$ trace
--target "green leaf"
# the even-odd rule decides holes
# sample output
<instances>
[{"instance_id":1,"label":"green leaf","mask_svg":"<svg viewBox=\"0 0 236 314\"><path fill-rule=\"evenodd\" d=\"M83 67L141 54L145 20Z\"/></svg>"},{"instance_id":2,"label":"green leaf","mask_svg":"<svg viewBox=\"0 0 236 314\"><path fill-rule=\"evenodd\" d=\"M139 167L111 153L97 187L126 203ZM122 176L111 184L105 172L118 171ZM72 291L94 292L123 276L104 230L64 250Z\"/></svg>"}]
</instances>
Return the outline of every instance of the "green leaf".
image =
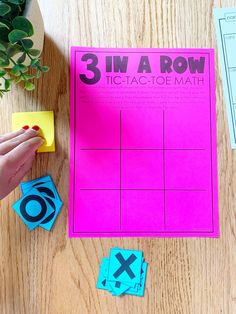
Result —
<instances>
[{"instance_id":1,"label":"green leaf","mask_svg":"<svg viewBox=\"0 0 236 314\"><path fill-rule=\"evenodd\" d=\"M12 24L11 21L9 21L5 16L4 18L0 18L1 23L6 24L4 25L8 26L9 30L10 29L12 28Z\"/></svg>"},{"instance_id":2,"label":"green leaf","mask_svg":"<svg viewBox=\"0 0 236 314\"><path fill-rule=\"evenodd\" d=\"M35 78L35 75L25 74L24 75L27 80L30 80Z\"/></svg>"},{"instance_id":3,"label":"green leaf","mask_svg":"<svg viewBox=\"0 0 236 314\"><path fill-rule=\"evenodd\" d=\"M23 47L27 50L33 47L33 41L30 39L22 39L21 44L22 42Z\"/></svg>"},{"instance_id":4,"label":"green leaf","mask_svg":"<svg viewBox=\"0 0 236 314\"><path fill-rule=\"evenodd\" d=\"M17 29L13 30L9 33L8 37L10 42L13 44L17 42L26 37L28 37L28 34L25 32L21 30L15 30Z\"/></svg>"},{"instance_id":5,"label":"green leaf","mask_svg":"<svg viewBox=\"0 0 236 314\"><path fill-rule=\"evenodd\" d=\"M11 30L11 24L6 18L2 19L4 18L0 18L0 22L8 26L8 28L4 27L1 27L0 30L0 41L3 42L7 42L5 43L9 42L8 35Z\"/></svg>"},{"instance_id":6,"label":"green leaf","mask_svg":"<svg viewBox=\"0 0 236 314\"><path fill-rule=\"evenodd\" d=\"M11 80L6 79L5 82L5 89L8 90L9 90L11 84Z\"/></svg>"},{"instance_id":7,"label":"green leaf","mask_svg":"<svg viewBox=\"0 0 236 314\"><path fill-rule=\"evenodd\" d=\"M21 7L19 5L13 4L9 4L10 8L11 6L11 11L5 15L4 14L4 18L9 19L11 21L17 16L19 16L21 12Z\"/></svg>"},{"instance_id":8,"label":"green leaf","mask_svg":"<svg viewBox=\"0 0 236 314\"><path fill-rule=\"evenodd\" d=\"M50 68L47 66L42 66L41 69L42 72L48 72Z\"/></svg>"},{"instance_id":9,"label":"green leaf","mask_svg":"<svg viewBox=\"0 0 236 314\"><path fill-rule=\"evenodd\" d=\"M6 47L1 43L0 44L0 51L6 51Z\"/></svg>"},{"instance_id":10,"label":"green leaf","mask_svg":"<svg viewBox=\"0 0 236 314\"><path fill-rule=\"evenodd\" d=\"M11 11L11 7L8 5L4 3L0 3L0 16L4 16Z\"/></svg>"},{"instance_id":11,"label":"green leaf","mask_svg":"<svg viewBox=\"0 0 236 314\"><path fill-rule=\"evenodd\" d=\"M31 91L35 89L35 85L31 82L27 81L25 82L25 86L24 86L27 91Z\"/></svg>"},{"instance_id":12,"label":"green leaf","mask_svg":"<svg viewBox=\"0 0 236 314\"><path fill-rule=\"evenodd\" d=\"M17 65L19 69L22 73L24 73L28 71L28 67L22 64L19 64Z\"/></svg>"},{"instance_id":13,"label":"green leaf","mask_svg":"<svg viewBox=\"0 0 236 314\"><path fill-rule=\"evenodd\" d=\"M1 28L0 31L0 41L6 43L10 42L9 41L8 36L9 33L9 30L8 30L5 28Z\"/></svg>"},{"instance_id":14,"label":"green leaf","mask_svg":"<svg viewBox=\"0 0 236 314\"><path fill-rule=\"evenodd\" d=\"M14 76L18 76L22 74L20 73L24 73L28 71L28 68L22 64L16 64L16 66L15 64L11 70L11 74L16 75Z\"/></svg>"},{"instance_id":15,"label":"green leaf","mask_svg":"<svg viewBox=\"0 0 236 314\"><path fill-rule=\"evenodd\" d=\"M37 56L42 52L40 50L36 49L31 49L28 51L30 55L36 57Z\"/></svg>"},{"instance_id":16,"label":"green leaf","mask_svg":"<svg viewBox=\"0 0 236 314\"><path fill-rule=\"evenodd\" d=\"M1 51L0 52L0 61L4 61L8 59L5 53Z\"/></svg>"},{"instance_id":17,"label":"green leaf","mask_svg":"<svg viewBox=\"0 0 236 314\"><path fill-rule=\"evenodd\" d=\"M5 23L0 22L0 28L3 28L10 29Z\"/></svg>"},{"instance_id":18,"label":"green leaf","mask_svg":"<svg viewBox=\"0 0 236 314\"><path fill-rule=\"evenodd\" d=\"M12 68L10 73L16 76L19 76L20 74L20 70L18 66L19 65L14 65Z\"/></svg>"},{"instance_id":19,"label":"green leaf","mask_svg":"<svg viewBox=\"0 0 236 314\"><path fill-rule=\"evenodd\" d=\"M6 76L4 75L8 72L4 71L0 71L0 77Z\"/></svg>"},{"instance_id":20,"label":"green leaf","mask_svg":"<svg viewBox=\"0 0 236 314\"><path fill-rule=\"evenodd\" d=\"M17 63L19 64L24 63L24 62L26 58L26 53L24 53L18 58Z\"/></svg>"},{"instance_id":21,"label":"green leaf","mask_svg":"<svg viewBox=\"0 0 236 314\"><path fill-rule=\"evenodd\" d=\"M7 60L1 61L0 59L0 68L4 68L8 66L9 66L10 63L9 60L5 59Z\"/></svg>"},{"instance_id":22,"label":"green leaf","mask_svg":"<svg viewBox=\"0 0 236 314\"><path fill-rule=\"evenodd\" d=\"M17 16L17 17L13 19L12 24L15 30L20 30L26 33L29 37L33 35L34 33L33 27L30 21L24 17L22 16Z\"/></svg>"},{"instance_id":23,"label":"green leaf","mask_svg":"<svg viewBox=\"0 0 236 314\"><path fill-rule=\"evenodd\" d=\"M20 53L22 51L22 47L20 45L16 44L13 45L9 44L6 52L8 56L8 57L12 57L18 53Z\"/></svg>"},{"instance_id":24,"label":"green leaf","mask_svg":"<svg viewBox=\"0 0 236 314\"><path fill-rule=\"evenodd\" d=\"M31 67L36 68L39 64L39 59L32 59L31 62Z\"/></svg>"}]
</instances>

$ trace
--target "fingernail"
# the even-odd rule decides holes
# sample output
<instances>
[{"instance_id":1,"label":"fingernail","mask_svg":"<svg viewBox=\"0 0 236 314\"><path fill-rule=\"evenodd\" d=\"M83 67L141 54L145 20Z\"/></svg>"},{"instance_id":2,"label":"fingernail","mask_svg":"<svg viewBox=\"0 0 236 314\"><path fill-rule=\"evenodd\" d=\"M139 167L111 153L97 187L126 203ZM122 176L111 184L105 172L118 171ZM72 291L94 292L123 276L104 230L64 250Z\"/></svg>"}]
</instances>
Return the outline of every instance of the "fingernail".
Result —
<instances>
[{"instance_id":1,"label":"fingernail","mask_svg":"<svg viewBox=\"0 0 236 314\"><path fill-rule=\"evenodd\" d=\"M40 130L40 127L36 125L35 124L32 128L33 130L38 131Z\"/></svg>"},{"instance_id":2,"label":"fingernail","mask_svg":"<svg viewBox=\"0 0 236 314\"><path fill-rule=\"evenodd\" d=\"M27 130L30 128L28 127L30 126L26 125L22 127L22 129Z\"/></svg>"}]
</instances>

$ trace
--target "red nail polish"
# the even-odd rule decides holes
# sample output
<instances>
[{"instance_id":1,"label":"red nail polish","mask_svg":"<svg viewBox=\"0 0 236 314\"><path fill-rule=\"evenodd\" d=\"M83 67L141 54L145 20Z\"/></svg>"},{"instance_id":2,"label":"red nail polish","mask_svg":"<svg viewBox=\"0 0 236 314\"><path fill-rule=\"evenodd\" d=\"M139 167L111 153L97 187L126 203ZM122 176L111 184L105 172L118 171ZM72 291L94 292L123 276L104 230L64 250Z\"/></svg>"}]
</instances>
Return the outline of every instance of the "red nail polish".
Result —
<instances>
[{"instance_id":1,"label":"red nail polish","mask_svg":"<svg viewBox=\"0 0 236 314\"><path fill-rule=\"evenodd\" d=\"M22 129L27 130L30 128L28 127L30 126L26 125L22 127Z\"/></svg>"},{"instance_id":2,"label":"red nail polish","mask_svg":"<svg viewBox=\"0 0 236 314\"><path fill-rule=\"evenodd\" d=\"M33 130L38 131L40 130L40 127L36 125L32 127Z\"/></svg>"}]
</instances>

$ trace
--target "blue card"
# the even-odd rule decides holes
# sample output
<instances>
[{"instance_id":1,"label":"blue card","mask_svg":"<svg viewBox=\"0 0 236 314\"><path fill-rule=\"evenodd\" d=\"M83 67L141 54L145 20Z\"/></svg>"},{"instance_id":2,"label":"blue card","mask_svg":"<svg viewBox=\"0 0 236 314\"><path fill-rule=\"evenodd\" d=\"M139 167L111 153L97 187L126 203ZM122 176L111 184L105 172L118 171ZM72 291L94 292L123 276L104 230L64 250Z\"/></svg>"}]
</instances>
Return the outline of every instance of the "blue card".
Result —
<instances>
[{"instance_id":1,"label":"blue card","mask_svg":"<svg viewBox=\"0 0 236 314\"><path fill-rule=\"evenodd\" d=\"M139 296L143 296L144 295L145 285L146 279L147 267L148 264L145 262L143 262L142 266L142 270L143 272L141 276L141 279L140 284L137 284L136 289L131 287L132 288L130 288L124 293L127 294Z\"/></svg>"},{"instance_id":2,"label":"blue card","mask_svg":"<svg viewBox=\"0 0 236 314\"><path fill-rule=\"evenodd\" d=\"M122 283L123 282L115 281L107 281L107 282L110 287L112 291L112 294L118 296L120 296L126 292L124 291L126 291L130 288L129 286Z\"/></svg>"},{"instance_id":3,"label":"blue card","mask_svg":"<svg viewBox=\"0 0 236 314\"><path fill-rule=\"evenodd\" d=\"M236 150L236 87L236 52L236 8L214 8L215 23L217 34L217 38L219 57L219 62L221 66L221 74L223 82L225 100L226 104L228 120L230 135L231 143L231 147Z\"/></svg>"},{"instance_id":4,"label":"blue card","mask_svg":"<svg viewBox=\"0 0 236 314\"><path fill-rule=\"evenodd\" d=\"M50 204L48 202L42 195L42 194L37 191L37 189L31 189L29 193L26 194L19 200L14 204L12 206L15 211L20 217L24 222L30 230L31 230L35 229L38 225L50 215L54 212L54 210Z\"/></svg>"},{"instance_id":5,"label":"blue card","mask_svg":"<svg viewBox=\"0 0 236 314\"><path fill-rule=\"evenodd\" d=\"M55 211L48 217L39 224L40 227L45 229L49 231L51 230L59 213L61 208L63 204L61 201L56 201L55 204Z\"/></svg>"},{"instance_id":6,"label":"blue card","mask_svg":"<svg viewBox=\"0 0 236 314\"><path fill-rule=\"evenodd\" d=\"M51 176L47 175L47 176L42 177L29 181L25 182L21 182L20 186L21 186L22 195L23 194L27 194L33 187L37 187L39 185L44 184L50 182L52 182L52 180Z\"/></svg>"},{"instance_id":7,"label":"blue card","mask_svg":"<svg viewBox=\"0 0 236 314\"><path fill-rule=\"evenodd\" d=\"M50 231L53 226L58 215L63 204L58 193L54 184L51 177L49 176L45 176L31 181L26 182L22 182L21 185L22 192L23 194L27 193L33 188L37 189L38 192L41 193L51 206L53 208L53 212L40 223L39 226L49 231Z\"/></svg>"},{"instance_id":8,"label":"blue card","mask_svg":"<svg viewBox=\"0 0 236 314\"><path fill-rule=\"evenodd\" d=\"M110 259L108 275L108 281L118 281L126 284L135 286L136 283L140 283L141 275L141 270L142 260L143 256L141 251L131 250L127 250L115 248L110 250Z\"/></svg>"},{"instance_id":9,"label":"blue card","mask_svg":"<svg viewBox=\"0 0 236 314\"><path fill-rule=\"evenodd\" d=\"M37 190L44 196L54 209L54 212L48 217L43 221L40 223L40 227L41 227L47 230L51 230L52 226L53 226L56 219L59 213L63 203L62 202L60 198L53 182L45 182L47 183L39 184L36 186L34 185Z\"/></svg>"},{"instance_id":10,"label":"blue card","mask_svg":"<svg viewBox=\"0 0 236 314\"><path fill-rule=\"evenodd\" d=\"M100 266L100 270L96 287L100 289L107 290L111 292L112 292L113 295L119 296L124 293L124 291L128 289L130 287L119 282L112 282L108 281L107 276L108 276L109 260L108 258L103 258Z\"/></svg>"},{"instance_id":11,"label":"blue card","mask_svg":"<svg viewBox=\"0 0 236 314\"><path fill-rule=\"evenodd\" d=\"M97 288L105 290L108 290L108 285L107 281L108 269L109 259L104 257L100 266L100 269L98 279L96 286ZM110 291L110 288L109 289Z\"/></svg>"}]
</instances>

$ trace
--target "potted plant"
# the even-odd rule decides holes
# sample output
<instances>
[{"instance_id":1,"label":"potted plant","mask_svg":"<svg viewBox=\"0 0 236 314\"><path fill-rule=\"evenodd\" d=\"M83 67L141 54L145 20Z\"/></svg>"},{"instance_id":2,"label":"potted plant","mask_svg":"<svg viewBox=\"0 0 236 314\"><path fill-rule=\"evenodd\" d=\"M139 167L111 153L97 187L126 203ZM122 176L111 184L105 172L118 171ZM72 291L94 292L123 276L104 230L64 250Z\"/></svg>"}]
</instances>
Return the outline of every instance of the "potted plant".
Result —
<instances>
[{"instance_id":1,"label":"potted plant","mask_svg":"<svg viewBox=\"0 0 236 314\"><path fill-rule=\"evenodd\" d=\"M13 82L17 84L21 82L24 84L24 88L28 91L32 91L35 87L32 81L33 80L40 77L43 72L46 72L50 69L46 66L41 65L40 59L39 57L43 48L44 32L43 21L37 0L0 0L0 81L0 96L9 91L12 83Z\"/></svg>"}]
</instances>

